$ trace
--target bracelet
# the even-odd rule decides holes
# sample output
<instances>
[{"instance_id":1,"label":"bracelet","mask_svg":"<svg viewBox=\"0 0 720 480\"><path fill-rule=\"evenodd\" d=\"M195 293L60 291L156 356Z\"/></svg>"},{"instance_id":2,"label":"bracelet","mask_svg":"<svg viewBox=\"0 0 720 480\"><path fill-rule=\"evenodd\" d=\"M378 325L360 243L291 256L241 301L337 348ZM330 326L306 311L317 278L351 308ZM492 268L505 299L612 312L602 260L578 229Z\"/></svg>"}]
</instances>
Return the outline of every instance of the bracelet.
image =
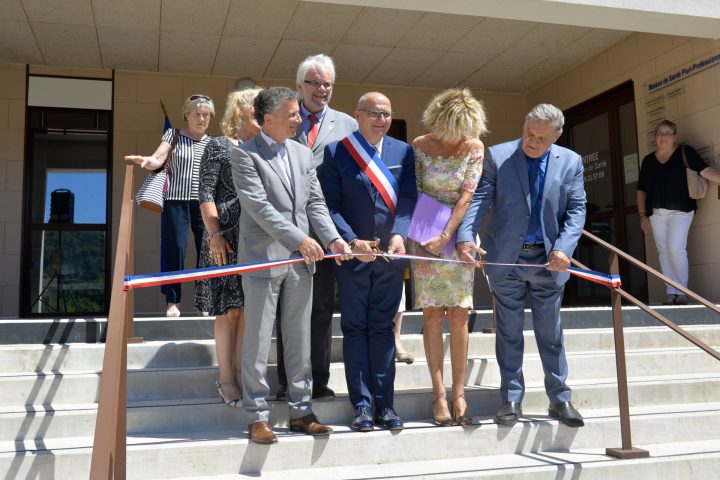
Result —
<instances>
[{"instance_id":1,"label":"bracelet","mask_svg":"<svg viewBox=\"0 0 720 480\"><path fill-rule=\"evenodd\" d=\"M220 230L217 231L209 234L209 238L213 238L215 237L222 236L223 232Z\"/></svg>"},{"instance_id":2,"label":"bracelet","mask_svg":"<svg viewBox=\"0 0 720 480\"><path fill-rule=\"evenodd\" d=\"M647 213L645 212L638 212L638 213L641 218L646 217L648 217Z\"/></svg>"},{"instance_id":3,"label":"bracelet","mask_svg":"<svg viewBox=\"0 0 720 480\"><path fill-rule=\"evenodd\" d=\"M447 240L451 239L450 238L448 234L444 231L439 235L443 238Z\"/></svg>"}]
</instances>

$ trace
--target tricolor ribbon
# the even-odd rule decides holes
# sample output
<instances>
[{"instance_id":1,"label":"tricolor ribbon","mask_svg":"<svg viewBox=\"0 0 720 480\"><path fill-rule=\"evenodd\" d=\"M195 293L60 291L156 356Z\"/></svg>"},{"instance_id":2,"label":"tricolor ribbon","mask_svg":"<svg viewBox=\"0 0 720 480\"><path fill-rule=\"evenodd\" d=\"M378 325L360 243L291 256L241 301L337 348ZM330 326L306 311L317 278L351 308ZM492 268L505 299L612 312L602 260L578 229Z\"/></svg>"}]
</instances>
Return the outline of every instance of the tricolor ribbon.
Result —
<instances>
[{"instance_id":1,"label":"tricolor ribbon","mask_svg":"<svg viewBox=\"0 0 720 480\"><path fill-rule=\"evenodd\" d=\"M395 178L381 159L377 151L356 131L340 141L348 152L378 191L381 197L388 207L391 213L394 215L397 203L397 195L399 191L399 187Z\"/></svg>"},{"instance_id":2,"label":"tricolor ribbon","mask_svg":"<svg viewBox=\"0 0 720 480\"><path fill-rule=\"evenodd\" d=\"M181 283L230 275L240 275L244 273L305 262L302 257L271 261L228 265L170 272L136 275L129 275L125 277L123 289L128 290L168 284ZM515 266L529 268L545 268L548 264L514 264L483 262L472 262L434 257L426 257L401 254L378 253L367 255L392 259L400 259L450 263L462 265L496 265ZM592 282L604 285L610 288L617 288L621 286L621 281L619 275L611 275L575 267L568 267L567 271L571 274ZM329 259L340 257L342 254L326 254L324 258Z\"/></svg>"}]
</instances>

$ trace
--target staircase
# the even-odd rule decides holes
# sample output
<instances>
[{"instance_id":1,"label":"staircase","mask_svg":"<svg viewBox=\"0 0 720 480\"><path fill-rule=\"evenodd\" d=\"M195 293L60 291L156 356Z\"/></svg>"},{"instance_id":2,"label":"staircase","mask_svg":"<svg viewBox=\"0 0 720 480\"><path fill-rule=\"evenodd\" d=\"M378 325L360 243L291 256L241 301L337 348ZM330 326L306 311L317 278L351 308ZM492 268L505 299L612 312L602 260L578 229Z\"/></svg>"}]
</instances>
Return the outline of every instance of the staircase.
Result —
<instances>
[{"instance_id":1,"label":"staircase","mask_svg":"<svg viewBox=\"0 0 720 480\"><path fill-rule=\"evenodd\" d=\"M339 394L335 401L314 402L314 409L321 421L331 424L336 431L328 438L287 433L287 406L272 401L271 422L277 426L279 444L268 447L247 442L247 420L242 410L223 405L213 390L217 374L215 355L207 318L163 320L145 333L154 340L128 346L127 479L192 478L239 478L243 476L303 479L449 478L536 479L584 478L691 479L717 478L720 462L720 363L665 327L643 326L625 328L633 446L649 450L651 458L619 461L604 455L605 448L621 446L612 329L587 327L587 317L600 316L610 323L610 312L579 310L563 311L573 402L585 417L586 427L572 430L548 418L542 371L531 330L526 332L525 376L528 387L523 407L526 417L512 427L499 427L491 421L499 403L499 372L494 356L494 335L471 333L466 396L476 426L440 428L431 424L431 396L417 314L405 315L403 345L417 358L413 365L397 364L396 407L407 427L397 434L379 430L365 434L350 431L348 427L352 414L345 387L340 338L335 338L330 386ZM17 344L0 346L0 478L77 479L88 478L94 429L103 344ZM720 324L692 325L698 317L696 307L670 307L662 312L717 349L720 344ZM269 371L272 393L276 388L274 364ZM48 338L48 331L38 331L37 343ZM627 318L639 318L636 310L627 309ZM490 317L481 311L477 328ZM137 321L136 334L142 335L142 321ZM188 339L175 339L178 330ZM446 364L446 378L450 378L449 360Z\"/></svg>"}]
</instances>

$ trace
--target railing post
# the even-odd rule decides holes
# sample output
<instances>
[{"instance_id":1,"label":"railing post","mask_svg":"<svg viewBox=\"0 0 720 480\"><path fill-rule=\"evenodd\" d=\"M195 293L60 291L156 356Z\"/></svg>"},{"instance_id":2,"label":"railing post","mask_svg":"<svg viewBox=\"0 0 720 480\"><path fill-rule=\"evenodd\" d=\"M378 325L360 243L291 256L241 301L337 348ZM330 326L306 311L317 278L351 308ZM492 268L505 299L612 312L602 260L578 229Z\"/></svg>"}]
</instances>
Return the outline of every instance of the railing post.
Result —
<instances>
[{"instance_id":1,"label":"railing post","mask_svg":"<svg viewBox=\"0 0 720 480\"><path fill-rule=\"evenodd\" d=\"M132 259L133 217L134 211L133 198L133 164L128 164L126 168L114 269L101 381L90 472L90 480L113 479L124 480L126 476L127 392L127 342L129 329L128 315L132 316L133 292L123 290L124 277L129 260Z\"/></svg>"},{"instance_id":2,"label":"railing post","mask_svg":"<svg viewBox=\"0 0 720 480\"><path fill-rule=\"evenodd\" d=\"M620 459L628 459L649 457L649 451L632 447L628 391L623 326L621 295L613 288L611 292L611 301L613 321L616 363L621 430L622 448L606 448L606 454ZM611 274L619 275L618 255L611 251L609 261Z\"/></svg>"}]
</instances>

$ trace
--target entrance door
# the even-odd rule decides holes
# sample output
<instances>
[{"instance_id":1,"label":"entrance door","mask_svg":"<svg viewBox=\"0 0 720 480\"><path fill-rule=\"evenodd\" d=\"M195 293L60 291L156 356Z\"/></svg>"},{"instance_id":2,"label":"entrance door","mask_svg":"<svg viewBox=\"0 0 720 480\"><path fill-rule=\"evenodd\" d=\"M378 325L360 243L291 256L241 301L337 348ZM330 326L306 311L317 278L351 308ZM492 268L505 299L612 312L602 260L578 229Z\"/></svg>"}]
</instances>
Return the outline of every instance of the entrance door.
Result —
<instances>
[{"instance_id":1,"label":"entrance door","mask_svg":"<svg viewBox=\"0 0 720 480\"><path fill-rule=\"evenodd\" d=\"M108 309L109 275L107 268L110 253L109 234L109 144L110 112L76 109L29 107L27 137L28 159L21 299L22 316L54 316L105 315Z\"/></svg>"},{"instance_id":2,"label":"entrance door","mask_svg":"<svg viewBox=\"0 0 720 480\"><path fill-rule=\"evenodd\" d=\"M567 111L564 132L558 143L575 151L583 157L587 198L587 215L585 229L622 250L644 262L645 256L643 234L640 229L635 196L639 171L633 83L628 82ZM589 282L572 278L565 289L565 305L607 305L609 293L608 288ZM582 237L574 256L594 271L609 272L609 259L606 251ZM624 288L640 299L647 299L647 281L645 273L636 269L629 270L625 263L621 262L621 278Z\"/></svg>"}]
</instances>

